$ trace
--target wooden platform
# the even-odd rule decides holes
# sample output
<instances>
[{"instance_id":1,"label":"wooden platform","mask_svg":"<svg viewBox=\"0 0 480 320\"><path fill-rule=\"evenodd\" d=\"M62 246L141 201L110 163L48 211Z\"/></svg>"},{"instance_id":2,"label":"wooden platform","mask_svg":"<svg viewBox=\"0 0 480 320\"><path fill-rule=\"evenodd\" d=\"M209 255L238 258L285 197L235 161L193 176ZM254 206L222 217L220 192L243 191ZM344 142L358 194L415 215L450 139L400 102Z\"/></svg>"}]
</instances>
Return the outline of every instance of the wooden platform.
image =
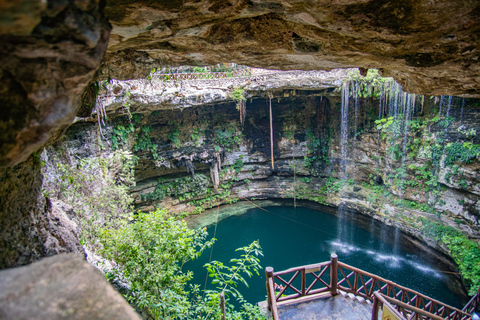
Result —
<instances>
[{"instance_id":1,"label":"wooden platform","mask_svg":"<svg viewBox=\"0 0 480 320\"><path fill-rule=\"evenodd\" d=\"M371 320L372 304L362 298L358 299L357 297L343 293L342 293L332 297L328 294L320 295L316 297L308 299L298 299L293 302L277 306L280 320L292 320L296 319L309 320L318 320L322 319L329 320ZM266 308L266 300L259 303L261 307Z\"/></svg>"}]
</instances>

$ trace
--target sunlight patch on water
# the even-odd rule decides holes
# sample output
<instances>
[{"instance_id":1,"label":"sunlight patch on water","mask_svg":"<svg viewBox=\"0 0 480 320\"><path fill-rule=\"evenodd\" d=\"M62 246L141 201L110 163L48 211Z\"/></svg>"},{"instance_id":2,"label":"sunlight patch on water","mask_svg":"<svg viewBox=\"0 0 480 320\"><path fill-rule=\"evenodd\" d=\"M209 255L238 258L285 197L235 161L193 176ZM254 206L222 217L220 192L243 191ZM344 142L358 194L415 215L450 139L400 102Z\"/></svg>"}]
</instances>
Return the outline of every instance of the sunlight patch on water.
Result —
<instances>
[{"instance_id":1,"label":"sunlight patch on water","mask_svg":"<svg viewBox=\"0 0 480 320\"><path fill-rule=\"evenodd\" d=\"M332 240L327 242L330 247L330 253L340 253L348 255L354 253L358 253L370 256L377 262L386 264L390 268L398 269L403 267L403 265L409 265L414 268L424 273L437 278L442 278L443 276L441 273L429 267L415 261L400 256L389 254L382 253L369 249L362 248L348 243L343 242L339 240ZM413 256L410 257L414 258Z\"/></svg>"}]
</instances>

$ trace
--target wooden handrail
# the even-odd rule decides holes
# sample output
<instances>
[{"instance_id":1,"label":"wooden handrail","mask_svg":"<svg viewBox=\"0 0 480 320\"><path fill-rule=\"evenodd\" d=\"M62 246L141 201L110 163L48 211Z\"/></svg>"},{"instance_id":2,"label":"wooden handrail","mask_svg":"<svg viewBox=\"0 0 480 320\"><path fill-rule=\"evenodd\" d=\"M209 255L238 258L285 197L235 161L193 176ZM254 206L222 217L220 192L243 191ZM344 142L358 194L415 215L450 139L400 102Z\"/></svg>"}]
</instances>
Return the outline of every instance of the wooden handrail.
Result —
<instances>
[{"instance_id":1,"label":"wooden handrail","mask_svg":"<svg viewBox=\"0 0 480 320\"><path fill-rule=\"evenodd\" d=\"M321 268L331 264L331 261L326 261L328 262L324 262L315 264L306 265L297 267L290 268L282 271L276 272L275 273L276 277L278 275L282 275L294 272L303 270L304 269L308 270L308 271Z\"/></svg>"},{"instance_id":2,"label":"wooden handrail","mask_svg":"<svg viewBox=\"0 0 480 320\"><path fill-rule=\"evenodd\" d=\"M402 286L373 274L372 274L338 261L339 270L339 274L342 274L344 278L338 281L338 288L346 292L352 293L366 299L373 300L373 293L377 290L386 295L408 305L421 309L423 304L423 308L428 308L428 312L442 317L448 319L464 319L468 314L454 307L445 304L437 300L431 298L413 290ZM362 283L359 288L352 284L349 279L353 275L356 281L359 277ZM347 275L342 268L352 272ZM371 278L367 281L364 280L364 276ZM342 286L345 282L350 286Z\"/></svg>"},{"instance_id":3,"label":"wooden handrail","mask_svg":"<svg viewBox=\"0 0 480 320\"><path fill-rule=\"evenodd\" d=\"M328 292L332 295L337 294L337 290L345 291L375 302L375 294L381 294L386 299L402 309L405 315L409 313L414 314L407 319L441 319L464 320L471 319L470 313L478 307L480 302L480 289L463 310L450 306L415 291L373 274L338 261L337 256L333 254L330 261L292 268L275 273L271 267L266 268L272 273L267 274L267 282L268 304L270 310L276 309L277 302L281 302L315 294ZM286 286L275 296L275 279ZM296 288L292 282L301 274L301 288ZM306 281L306 274L312 274L314 278L313 282L307 286ZM330 283L321 278L330 269ZM281 276L294 273L288 282ZM323 288L312 290L317 283L323 284ZM295 293L284 296L288 289Z\"/></svg>"},{"instance_id":4,"label":"wooden handrail","mask_svg":"<svg viewBox=\"0 0 480 320\"><path fill-rule=\"evenodd\" d=\"M409 305L398 300L387 296L379 292L374 292L374 300L379 299L383 303L388 303L392 311L394 310L396 311L396 315L400 317L401 319L405 319L405 315L409 313L409 319L412 319L413 317L418 318L417 315L422 316L419 318L424 319L441 320L445 320L445 318L439 316L428 312L419 308ZM471 315L465 314L466 318L460 318L463 319L471 319ZM378 314L378 310L374 312L372 309L372 314ZM374 303L375 308L379 308L379 305ZM392 305L398 306L395 310ZM373 317L372 316L372 320L378 320ZM411 311L406 313L405 310ZM399 312L403 311L403 313Z\"/></svg>"},{"instance_id":5,"label":"wooden handrail","mask_svg":"<svg viewBox=\"0 0 480 320\"><path fill-rule=\"evenodd\" d=\"M476 310L480 309L480 286L478 290L478 291L464 307L462 310L463 311L467 313L472 313Z\"/></svg>"},{"instance_id":6,"label":"wooden handrail","mask_svg":"<svg viewBox=\"0 0 480 320\"><path fill-rule=\"evenodd\" d=\"M383 295L377 292L374 293L372 312L372 315L371 320L378 320L378 316L379 312L378 311L380 307L380 304L385 305L391 310L391 312L395 314L399 319L403 320L407 320L402 314L391 305Z\"/></svg>"}]
</instances>

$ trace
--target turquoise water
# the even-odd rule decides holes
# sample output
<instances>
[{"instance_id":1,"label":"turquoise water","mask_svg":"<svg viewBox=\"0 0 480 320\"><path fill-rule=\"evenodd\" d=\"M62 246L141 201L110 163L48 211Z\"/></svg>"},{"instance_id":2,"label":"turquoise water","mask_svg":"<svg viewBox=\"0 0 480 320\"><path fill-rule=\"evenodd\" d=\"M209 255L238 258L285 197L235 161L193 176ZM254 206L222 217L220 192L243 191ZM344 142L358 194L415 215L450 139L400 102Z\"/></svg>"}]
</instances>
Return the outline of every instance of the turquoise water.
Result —
<instances>
[{"instance_id":1,"label":"turquoise water","mask_svg":"<svg viewBox=\"0 0 480 320\"><path fill-rule=\"evenodd\" d=\"M248 302L254 303L266 299L264 267L272 266L277 272L293 267L327 261L332 253L337 253L339 261L375 274L456 307L461 307L466 301L465 293L458 278L450 275L451 270L437 259L435 254L431 254L412 245L410 238L402 234L398 229L384 225L368 217L352 213L332 214L304 207L272 206L264 207L265 211L257 208L249 209L242 215L231 216L219 222L216 231L217 241L213 248L212 260L227 262L238 255L234 250L249 244L258 239L264 253L261 262L260 276L255 276L249 279L249 288L239 285L240 290ZM202 266L209 261L210 249L198 260L187 264L185 269L194 271L194 283L205 285L206 271ZM211 238L214 233L214 224L207 228Z\"/></svg>"}]
</instances>

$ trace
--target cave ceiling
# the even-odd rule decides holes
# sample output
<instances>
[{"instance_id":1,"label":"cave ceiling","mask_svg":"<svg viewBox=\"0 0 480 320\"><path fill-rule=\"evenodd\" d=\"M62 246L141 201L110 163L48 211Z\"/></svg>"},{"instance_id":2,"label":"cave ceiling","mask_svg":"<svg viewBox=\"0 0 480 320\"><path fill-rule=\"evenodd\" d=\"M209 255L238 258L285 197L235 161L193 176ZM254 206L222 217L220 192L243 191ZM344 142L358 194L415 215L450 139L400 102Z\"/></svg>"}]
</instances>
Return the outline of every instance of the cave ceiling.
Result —
<instances>
[{"instance_id":1,"label":"cave ceiling","mask_svg":"<svg viewBox=\"0 0 480 320\"><path fill-rule=\"evenodd\" d=\"M356 67L380 69L384 76L393 76L409 92L433 95L447 95L480 96L480 5L479 1L383 0L360 1L346 0L302 1L292 0L275 1L231 0L216 1L212 0L192 1L108 0L104 13L113 26L104 63L112 78L128 79L146 76L153 67L185 65L210 65L222 62L234 62L255 67L285 70L299 69L306 70Z\"/></svg>"},{"instance_id":2,"label":"cave ceiling","mask_svg":"<svg viewBox=\"0 0 480 320\"><path fill-rule=\"evenodd\" d=\"M283 70L300 69L305 70L355 67L379 69L383 76L392 76L401 83L406 91L424 94L480 97L480 5L478 0L451 1L443 0L372 0L368 1L338 0L309 1L201 0L54 0L0 1L0 77L2 81L0 100L1 115L0 120L0 166L11 166L23 161L33 152L60 136L73 120L80 107L82 94L98 72L100 78L132 79L146 76L153 67L187 65L209 65L221 62L231 62L257 67Z\"/></svg>"}]
</instances>

